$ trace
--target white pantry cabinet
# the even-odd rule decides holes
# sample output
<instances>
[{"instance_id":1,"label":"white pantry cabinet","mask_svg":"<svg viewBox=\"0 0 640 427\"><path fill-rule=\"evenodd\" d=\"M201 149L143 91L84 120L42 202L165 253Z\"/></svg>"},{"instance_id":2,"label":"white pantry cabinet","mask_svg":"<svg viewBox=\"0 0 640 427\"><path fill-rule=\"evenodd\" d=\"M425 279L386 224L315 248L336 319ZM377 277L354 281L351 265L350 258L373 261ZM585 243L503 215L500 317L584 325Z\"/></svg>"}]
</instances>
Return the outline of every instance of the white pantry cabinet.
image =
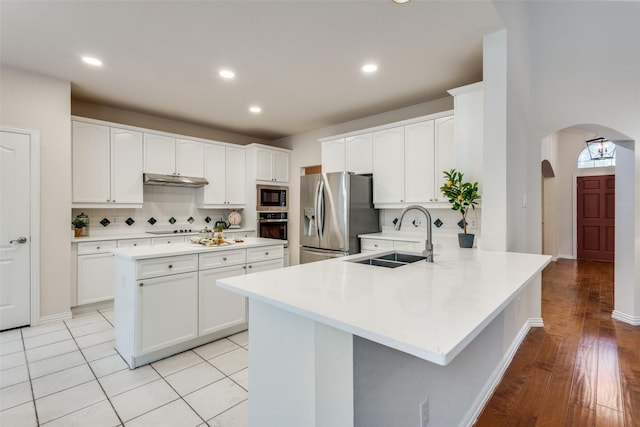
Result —
<instances>
[{"instance_id":1,"label":"white pantry cabinet","mask_svg":"<svg viewBox=\"0 0 640 427\"><path fill-rule=\"evenodd\" d=\"M204 144L200 142L149 133L144 133L144 173L151 173L169 175L178 175L196 177L200 177L204 176Z\"/></svg>"},{"instance_id":2,"label":"white pantry cabinet","mask_svg":"<svg viewBox=\"0 0 640 427\"><path fill-rule=\"evenodd\" d=\"M244 148L227 147L220 145L207 144L204 148L204 177L209 181L209 185L205 185L197 190L197 203L200 208L210 208L214 207L227 208L242 208L245 204L245 152Z\"/></svg>"},{"instance_id":3,"label":"white pantry cabinet","mask_svg":"<svg viewBox=\"0 0 640 427\"><path fill-rule=\"evenodd\" d=\"M72 147L72 200L74 207L141 207L143 200L142 169L143 154L142 133L135 131L106 126L88 122L72 121L73 140Z\"/></svg>"},{"instance_id":4,"label":"white pantry cabinet","mask_svg":"<svg viewBox=\"0 0 640 427\"><path fill-rule=\"evenodd\" d=\"M256 180L283 183L289 183L289 152L280 151L262 148L256 148Z\"/></svg>"}]
</instances>

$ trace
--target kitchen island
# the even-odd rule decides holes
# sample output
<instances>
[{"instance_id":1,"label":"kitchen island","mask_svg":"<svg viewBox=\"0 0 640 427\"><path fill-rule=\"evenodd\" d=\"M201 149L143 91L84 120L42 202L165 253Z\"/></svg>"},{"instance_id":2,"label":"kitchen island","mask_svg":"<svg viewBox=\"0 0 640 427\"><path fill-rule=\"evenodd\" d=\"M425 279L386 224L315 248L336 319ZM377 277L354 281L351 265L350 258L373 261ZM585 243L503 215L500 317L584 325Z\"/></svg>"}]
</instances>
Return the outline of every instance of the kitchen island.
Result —
<instances>
[{"instance_id":1,"label":"kitchen island","mask_svg":"<svg viewBox=\"0 0 640 427\"><path fill-rule=\"evenodd\" d=\"M430 427L469 425L530 327L543 325L539 316L540 272L550 260L548 256L462 249L436 251L435 263L417 262L393 269L350 262L370 255L364 254L296 266L275 272L218 280L219 286L249 298L250 327L250 426L308 426L382 426L387 425L420 426L422 412L427 412Z\"/></svg>"},{"instance_id":2,"label":"kitchen island","mask_svg":"<svg viewBox=\"0 0 640 427\"><path fill-rule=\"evenodd\" d=\"M217 246L206 246L189 243L183 243L132 247L115 249L115 276L114 327L116 339L116 349L132 369L136 367L247 329L246 302L244 297L219 288L215 284L217 279L282 268L284 264L284 242L280 240L260 238L247 238L241 242Z\"/></svg>"}]
</instances>

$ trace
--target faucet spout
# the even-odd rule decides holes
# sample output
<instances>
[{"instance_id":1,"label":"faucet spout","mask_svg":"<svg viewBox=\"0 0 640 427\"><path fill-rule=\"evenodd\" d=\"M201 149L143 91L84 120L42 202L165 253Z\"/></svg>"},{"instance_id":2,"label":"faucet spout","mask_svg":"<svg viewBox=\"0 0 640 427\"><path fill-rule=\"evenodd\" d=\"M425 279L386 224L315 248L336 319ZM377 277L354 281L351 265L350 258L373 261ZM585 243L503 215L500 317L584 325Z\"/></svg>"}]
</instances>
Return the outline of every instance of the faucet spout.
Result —
<instances>
[{"instance_id":1,"label":"faucet spout","mask_svg":"<svg viewBox=\"0 0 640 427\"><path fill-rule=\"evenodd\" d=\"M433 253L432 230L432 222L430 213L427 209L419 205L410 205L403 209L401 213L398 221L395 226L395 230L400 230L402 223L404 217L407 212L413 209L419 210L425 215L427 222L427 237L425 243L425 249L423 252L427 262L433 262Z\"/></svg>"}]
</instances>

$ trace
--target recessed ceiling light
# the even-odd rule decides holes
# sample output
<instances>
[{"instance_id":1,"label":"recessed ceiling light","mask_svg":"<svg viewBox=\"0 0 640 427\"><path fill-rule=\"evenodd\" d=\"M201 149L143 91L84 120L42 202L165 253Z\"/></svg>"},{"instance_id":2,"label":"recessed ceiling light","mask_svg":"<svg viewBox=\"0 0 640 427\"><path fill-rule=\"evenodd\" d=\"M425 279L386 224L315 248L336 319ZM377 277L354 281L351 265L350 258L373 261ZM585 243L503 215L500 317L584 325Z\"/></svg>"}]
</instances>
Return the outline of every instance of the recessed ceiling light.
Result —
<instances>
[{"instance_id":1,"label":"recessed ceiling light","mask_svg":"<svg viewBox=\"0 0 640 427\"><path fill-rule=\"evenodd\" d=\"M393 2L391 3L400 4L405 4L410 2L412 0L390 0Z\"/></svg>"},{"instance_id":2,"label":"recessed ceiling light","mask_svg":"<svg viewBox=\"0 0 640 427\"><path fill-rule=\"evenodd\" d=\"M377 71L378 68L376 64L367 64L362 67L362 71L366 73L372 73L376 71Z\"/></svg>"},{"instance_id":3,"label":"recessed ceiling light","mask_svg":"<svg viewBox=\"0 0 640 427\"><path fill-rule=\"evenodd\" d=\"M86 63L95 66L100 66L102 65L102 61L94 57L85 56L81 59Z\"/></svg>"},{"instance_id":4,"label":"recessed ceiling light","mask_svg":"<svg viewBox=\"0 0 640 427\"><path fill-rule=\"evenodd\" d=\"M261 107L257 106L251 106L249 109L249 111L256 114L262 112Z\"/></svg>"},{"instance_id":5,"label":"recessed ceiling light","mask_svg":"<svg viewBox=\"0 0 640 427\"><path fill-rule=\"evenodd\" d=\"M224 78L227 79L231 79L235 77L235 73L233 71L226 69L224 69L219 71L219 75Z\"/></svg>"}]
</instances>

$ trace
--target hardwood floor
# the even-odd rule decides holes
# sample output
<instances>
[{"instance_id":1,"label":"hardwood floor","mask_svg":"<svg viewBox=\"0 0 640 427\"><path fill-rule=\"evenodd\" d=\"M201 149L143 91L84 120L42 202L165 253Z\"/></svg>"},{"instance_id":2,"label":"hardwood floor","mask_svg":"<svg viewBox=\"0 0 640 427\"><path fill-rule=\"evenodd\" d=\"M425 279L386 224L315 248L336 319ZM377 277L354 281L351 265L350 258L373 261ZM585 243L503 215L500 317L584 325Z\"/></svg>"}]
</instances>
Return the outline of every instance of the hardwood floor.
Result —
<instances>
[{"instance_id":1,"label":"hardwood floor","mask_svg":"<svg viewBox=\"0 0 640 427\"><path fill-rule=\"evenodd\" d=\"M613 300L613 263L565 260L559 260L544 269L542 281L542 312L545 328L533 328L523 342L497 388L476 423L475 427L524 426L609 426L640 427L640 327L612 320Z\"/></svg>"}]
</instances>

